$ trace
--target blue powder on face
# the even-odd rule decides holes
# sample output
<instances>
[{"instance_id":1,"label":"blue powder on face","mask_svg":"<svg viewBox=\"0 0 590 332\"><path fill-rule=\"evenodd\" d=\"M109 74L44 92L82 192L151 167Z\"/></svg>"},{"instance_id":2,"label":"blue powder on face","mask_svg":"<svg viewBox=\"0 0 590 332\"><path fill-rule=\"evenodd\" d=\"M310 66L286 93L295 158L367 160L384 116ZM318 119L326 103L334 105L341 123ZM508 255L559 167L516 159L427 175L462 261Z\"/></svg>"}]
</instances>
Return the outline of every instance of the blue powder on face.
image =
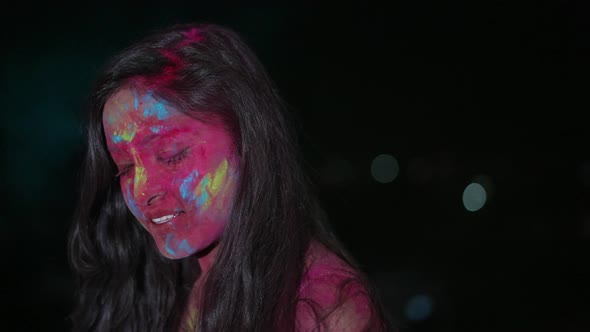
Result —
<instances>
[{"instance_id":1,"label":"blue powder on face","mask_svg":"<svg viewBox=\"0 0 590 332\"><path fill-rule=\"evenodd\" d=\"M144 110L143 115L145 117L157 116L158 119L161 120L168 118L169 114L164 104L159 102L156 103L150 107L146 107Z\"/></svg>"},{"instance_id":2,"label":"blue powder on face","mask_svg":"<svg viewBox=\"0 0 590 332\"><path fill-rule=\"evenodd\" d=\"M208 193L206 192L205 192L201 194L197 200L197 207L202 207L207 201L208 197Z\"/></svg>"},{"instance_id":3,"label":"blue powder on face","mask_svg":"<svg viewBox=\"0 0 590 332\"><path fill-rule=\"evenodd\" d=\"M193 174L192 172L183 182L180 186L180 193L183 200L187 200L189 202L195 199L194 192L194 183L195 181L198 177L198 172L196 169Z\"/></svg>"},{"instance_id":4,"label":"blue powder on face","mask_svg":"<svg viewBox=\"0 0 590 332\"><path fill-rule=\"evenodd\" d=\"M209 183L209 180L207 176L202 180L202 181L200 185L202 188L203 189L201 195L197 198L197 202L196 204L199 208L203 206L207 201L209 197L209 195L206 189Z\"/></svg>"},{"instance_id":5,"label":"blue powder on face","mask_svg":"<svg viewBox=\"0 0 590 332\"><path fill-rule=\"evenodd\" d=\"M159 102L153 106L153 107L159 120L163 120L167 118L169 115L167 110L164 104Z\"/></svg>"},{"instance_id":6,"label":"blue powder on face","mask_svg":"<svg viewBox=\"0 0 590 332\"><path fill-rule=\"evenodd\" d=\"M137 112L139 106L139 102L137 92L138 91L134 90L134 108Z\"/></svg>"},{"instance_id":7,"label":"blue powder on face","mask_svg":"<svg viewBox=\"0 0 590 332\"><path fill-rule=\"evenodd\" d=\"M177 239L175 235L173 234L168 234L166 238L165 248L168 253L173 256L176 256L176 252L171 248L170 249L171 242L176 243L177 243ZM187 240L185 238L180 244L177 249L185 252L190 254L196 251L196 250L189 245Z\"/></svg>"},{"instance_id":8,"label":"blue powder on face","mask_svg":"<svg viewBox=\"0 0 590 332\"><path fill-rule=\"evenodd\" d=\"M158 133L163 129L163 126L159 125L158 126L154 126L150 127L150 129L152 132L157 134Z\"/></svg>"},{"instance_id":9,"label":"blue powder on face","mask_svg":"<svg viewBox=\"0 0 590 332\"><path fill-rule=\"evenodd\" d=\"M134 201L130 191L129 186L127 186L126 191L127 200L128 206L130 210L136 217L136 218L145 219L145 216L141 213L137 207L135 202Z\"/></svg>"},{"instance_id":10,"label":"blue powder on face","mask_svg":"<svg viewBox=\"0 0 590 332\"><path fill-rule=\"evenodd\" d=\"M173 238L177 238L172 234L168 234L166 238L165 247L166 251L171 255L174 256L176 255L174 251L170 248L170 242L172 239Z\"/></svg>"},{"instance_id":11,"label":"blue powder on face","mask_svg":"<svg viewBox=\"0 0 590 332\"><path fill-rule=\"evenodd\" d=\"M144 100L146 105L152 103L151 107L145 107L144 109L143 116L146 117L157 116L158 120L163 120L169 117L169 114L164 103L158 101L152 97L152 92L150 91L145 95Z\"/></svg>"},{"instance_id":12,"label":"blue powder on face","mask_svg":"<svg viewBox=\"0 0 590 332\"><path fill-rule=\"evenodd\" d=\"M182 241L178 249L185 251L185 252L190 254L196 251L196 250L189 245L186 239Z\"/></svg>"}]
</instances>

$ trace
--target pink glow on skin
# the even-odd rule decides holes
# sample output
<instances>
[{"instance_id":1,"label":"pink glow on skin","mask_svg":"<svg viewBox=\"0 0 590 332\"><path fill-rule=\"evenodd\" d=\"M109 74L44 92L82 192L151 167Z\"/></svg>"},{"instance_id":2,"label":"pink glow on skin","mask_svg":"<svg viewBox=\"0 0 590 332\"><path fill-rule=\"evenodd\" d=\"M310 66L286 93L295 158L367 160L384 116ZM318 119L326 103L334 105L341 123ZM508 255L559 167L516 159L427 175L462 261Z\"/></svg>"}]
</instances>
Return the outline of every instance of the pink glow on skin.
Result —
<instances>
[{"instance_id":1,"label":"pink glow on skin","mask_svg":"<svg viewBox=\"0 0 590 332\"><path fill-rule=\"evenodd\" d=\"M340 258L317 241L312 242L306 254L306 272L303 276L298 295L299 300L296 310L296 326L295 331L302 332L316 331L317 319L309 303L315 303L320 318L327 314L326 320L322 321L323 330L330 331L357 332L363 330L370 320L373 306L365 288L360 282L356 281L346 283L348 279L356 277L356 272ZM198 312L199 294L201 294L202 280L198 279L192 289L188 305L183 314L181 331L193 331L195 322L198 321ZM340 294L340 285L345 284Z\"/></svg>"},{"instance_id":2,"label":"pink glow on skin","mask_svg":"<svg viewBox=\"0 0 590 332\"><path fill-rule=\"evenodd\" d=\"M162 255L172 259L183 258L203 250L219 239L229 221L237 177L237 162L232 138L220 124L206 124L180 112L165 102L157 99L148 91L137 91L125 87L108 99L104 107L103 124L108 148L119 170L121 189L128 207L139 222L153 237ZM175 218L160 224L155 223L153 219L177 214ZM202 270L210 264L214 251L202 260Z\"/></svg>"},{"instance_id":3,"label":"pink glow on skin","mask_svg":"<svg viewBox=\"0 0 590 332\"><path fill-rule=\"evenodd\" d=\"M346 283L347 279L356 277L356 272L336 255L317 242L313 241L306 256L307 271L302 280L300 287L298 305L296 311L296 331L314 331L317 323L315 314L306 299L317 305L318 313L320 317L327 314L327 318L322 322L322 326L328 331L362 331L371 318L372 304L364 286L357 281ZM340 294L340 286L344 283L345 285ZM343 303L339 306L338 305L342 296Z\"/></svg>"}]
</instances>

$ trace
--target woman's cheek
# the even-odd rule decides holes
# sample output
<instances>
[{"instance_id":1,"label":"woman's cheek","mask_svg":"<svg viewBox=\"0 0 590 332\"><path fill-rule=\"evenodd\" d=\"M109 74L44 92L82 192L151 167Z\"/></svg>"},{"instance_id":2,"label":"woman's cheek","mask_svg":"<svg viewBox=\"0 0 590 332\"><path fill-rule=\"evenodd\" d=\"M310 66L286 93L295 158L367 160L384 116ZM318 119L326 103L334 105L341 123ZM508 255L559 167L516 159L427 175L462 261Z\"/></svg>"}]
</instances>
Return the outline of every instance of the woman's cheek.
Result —
<instances>
[{"instance_id":1,"label":"woman's cheek","mask_svg":"<svg viewBox=\"0 0 590 332\"><path fill-rule=\"evenodd\" d=\"M235 188L236 173L225 158L211 171L201 175L197 170L193 170L186 176L179 181L178 191L180 196L187 206L191 206L197 208L199 214L204 213L212 209L217 210L226 210L231 202Z\"/></svg>"},{"instance_id":2,"label":"woman's cheek","mask_svg":"<svg viewBox=\"0 0 590 332\"><path fill-rule=\"evenodd\" d=\"M236 180L237 179L236 172L230 168L225 173L222 180L219 182L218 187L216 191L215 199L214 208L219 211L230 211L233 204L233 199L235 194Z\"/></svg>"},{"instance_id":3,"label":"woman's cheek","mask_svg":"<svg viewBox=\"0 0 590 332\"><path fill-rule=\"evenodd\" d=\"M140 211L133 197L131 189L131 180L127 180L124 186L122 186L123 191L123 195L125 199L127 205L132 214L140 221L140 224L144 225L141 221L146 219L145 215Z\"/></svg>"},{"instance_id":4,"label":"woman's cheek","mask_svg":"<svg viewBox=\"0 0 590 332\"><path fill-rule=\"evenodd\" d=\"M199 177L199 172L196 170L192 170L181 182L179 189L180 196L184 202L188 205L192 204L192 202L196 200L195 193L195 189L197 185Z\"/></svg>"},{"instance_id":5,"label":"woman's cheek","mask_svg":"<svg viewBox=\"0 0 590 332\"><path fill-rule=\"evenodd\" d=\"M211 209L216 210L225 206L219 206L224 200L224 196L226 196L227 188L230 172L228 161L224 158L217 166L214 170L206 174L201 180L195 190L194 196L199 213L204 213Z\"/></svg>"},{"instance_id":6,"label":"woman's cheek","mask_svg":"<svg viewBox=\"0 0 590 332\"><path fill-rule=\"evenodd\" d=\"M179 187L180 196L187 206L196 207L199 213L199 214L204 212L211 206L211 200L215 193L214 187L215 179L211 173L202 174L201 177L197 170L195 170L183 179Z\"/></svg>"}]
</instances>

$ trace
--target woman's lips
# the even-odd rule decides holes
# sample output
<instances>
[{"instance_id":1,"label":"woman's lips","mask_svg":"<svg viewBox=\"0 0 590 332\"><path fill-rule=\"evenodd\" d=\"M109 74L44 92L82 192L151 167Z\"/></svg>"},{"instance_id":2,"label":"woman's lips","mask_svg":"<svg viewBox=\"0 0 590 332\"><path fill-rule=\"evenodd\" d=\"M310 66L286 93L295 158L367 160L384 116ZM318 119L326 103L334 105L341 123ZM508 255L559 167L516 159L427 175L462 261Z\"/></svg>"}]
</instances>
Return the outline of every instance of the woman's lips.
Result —
<instances>
[{"instance_id":1,"label":"woman's lips","mask_svg":"<svg viewBox=\"0 0 590 332\"><path fill-rule=\"evenodd\" d=\"M151 219L152 222L156 224L162 224L167 222L179 216L185 212L181 211L176 213L168 215L167 215L160 217Z\"/></svg>"}]
</instances>

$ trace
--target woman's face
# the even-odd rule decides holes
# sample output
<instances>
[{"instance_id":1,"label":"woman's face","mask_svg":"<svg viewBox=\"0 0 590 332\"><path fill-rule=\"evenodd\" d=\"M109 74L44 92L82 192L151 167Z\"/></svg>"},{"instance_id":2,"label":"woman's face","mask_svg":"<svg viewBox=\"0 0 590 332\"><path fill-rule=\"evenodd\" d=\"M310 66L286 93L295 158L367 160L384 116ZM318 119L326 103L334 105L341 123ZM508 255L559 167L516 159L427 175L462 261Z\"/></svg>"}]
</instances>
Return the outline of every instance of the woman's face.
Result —
<instances>
[{"instance_id":1,"label":"woman's face","mask_svg":"<svg viewBox=\"0 0 590 332\"><path fill-rule=\"evenodd\" d=\"M186 257L207 247L220 238L229 220L237 179L237 162L231 137L220 124L206 124L179 112L162 100L156 100L149 91L144 93L125 87L108 99L104 107L103 122L108 148L118 168L121 187L127 206L140 223L153 237L161 253L168 258L176 259Z\"/></svg>"}]
</instances>

